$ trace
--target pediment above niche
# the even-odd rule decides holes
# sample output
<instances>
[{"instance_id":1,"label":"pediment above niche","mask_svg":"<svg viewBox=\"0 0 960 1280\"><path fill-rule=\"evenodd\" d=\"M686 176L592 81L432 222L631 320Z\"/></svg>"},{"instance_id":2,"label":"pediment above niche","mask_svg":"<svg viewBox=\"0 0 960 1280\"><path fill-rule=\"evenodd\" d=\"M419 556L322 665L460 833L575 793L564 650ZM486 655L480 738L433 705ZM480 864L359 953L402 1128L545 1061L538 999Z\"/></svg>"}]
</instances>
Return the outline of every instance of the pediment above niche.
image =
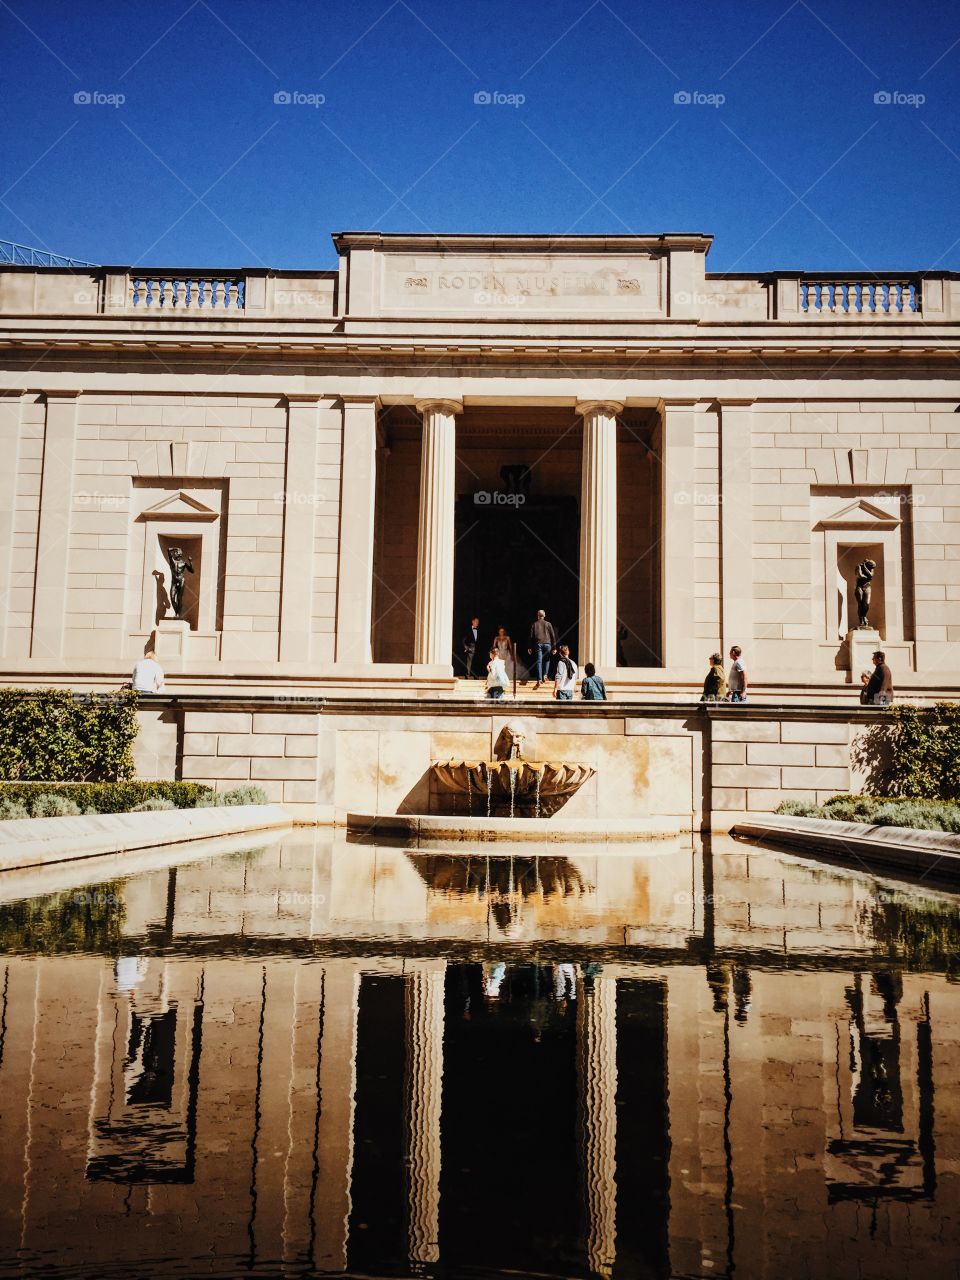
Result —
<instances>
[{"instance_id":1,"label":"pediment above niche","mask_svg":"<svg viewBox=\"0 0 960 1280\"><path fill-rule=\"evenodd\" d=\"M143 520L168 520L214 521L219 518L219 512L211 508L197 498L182 490L171 493L159 502L143 511L137 518Z\"/></svg>"},{"instance_id":2,"label":"pediment above niche","mask_svg":"<svg viewBox=\"0 0 960 1280\"><path fill-rule=\"evenodd\" d=\"M902 522L900 517L865 498L854 498L841 501L837 509L820 518L815 527L821 529L881 530L888 529L896 529Z\"/></svg>"}]
</instances>

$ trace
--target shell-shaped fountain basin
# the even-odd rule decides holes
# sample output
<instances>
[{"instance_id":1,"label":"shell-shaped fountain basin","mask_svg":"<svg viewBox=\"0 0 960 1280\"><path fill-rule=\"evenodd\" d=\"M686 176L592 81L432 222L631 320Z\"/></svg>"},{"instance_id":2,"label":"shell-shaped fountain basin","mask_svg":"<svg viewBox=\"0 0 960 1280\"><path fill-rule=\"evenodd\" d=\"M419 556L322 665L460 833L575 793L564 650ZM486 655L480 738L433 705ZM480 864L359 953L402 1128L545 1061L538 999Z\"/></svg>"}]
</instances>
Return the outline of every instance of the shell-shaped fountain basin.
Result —
<instances>
[{"instance_id":1,"label":"shell-shaped fountain basin","mask_svg":"<svg viewBox=\"0 0 960 1280\"><path fill-rule=\"evenodd\" d=\"M485 812L498 816L527 817L550 817L597 771L591 764L561 761L535 761L514 758L498 760L452 760L432 762L432 773L441 793L468 797L468 809L479 815Z\"/></svg>"}]
</instances>

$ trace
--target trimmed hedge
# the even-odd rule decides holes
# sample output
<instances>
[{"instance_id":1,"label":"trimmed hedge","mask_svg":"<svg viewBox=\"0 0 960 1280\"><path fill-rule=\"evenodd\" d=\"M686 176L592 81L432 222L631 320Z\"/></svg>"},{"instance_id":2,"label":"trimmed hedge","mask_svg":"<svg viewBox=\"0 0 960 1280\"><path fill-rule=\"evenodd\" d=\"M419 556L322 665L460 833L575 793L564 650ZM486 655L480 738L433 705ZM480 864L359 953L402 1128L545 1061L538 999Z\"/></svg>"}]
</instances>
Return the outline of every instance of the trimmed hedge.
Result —
<instances>
[{"instance_id":1,"label":"trimmed hedge","mask_svg":"<svg viewBox=\"0 0 960 1280\"><path fill-rule=\"evenodd\" d=\"M211 803L215 795L213 788L199 783L184 781L161 781L131 780L119 782L71 783L25 782L0 782L0 801L24 805L31 817L36 801L43 795L57 795L74 801L81 811L92 810L98 813L128 813L138 805L157 799L170 801L175 808L192 808Z\"/></svg>"},{"instance_id":2,"label":"trimmed hedge","mask_svg":"<svg viewBox=\"0 0 960 1280\"><path fill-rule=\"evenodd\" d=\"M775 811L779 814L882 826L896 826L960 834L960 804L947 800L857 795L836 795L822 805L799 801L785 801Z\"/></svg>"},{"instance_id":3,"label":"trimmed hedge","mask_svg":"<svg viewBox=\"0 0 960 1280\"><path fill-rule=\"evenodd\" d=\"M0 688L0 780L56 782L125 780L133 777L135 771L132 747L138 731L137 696L131 689L107 694L76 694L69 690L52 689L34 690Z\"/></svg>"}]
</instances>

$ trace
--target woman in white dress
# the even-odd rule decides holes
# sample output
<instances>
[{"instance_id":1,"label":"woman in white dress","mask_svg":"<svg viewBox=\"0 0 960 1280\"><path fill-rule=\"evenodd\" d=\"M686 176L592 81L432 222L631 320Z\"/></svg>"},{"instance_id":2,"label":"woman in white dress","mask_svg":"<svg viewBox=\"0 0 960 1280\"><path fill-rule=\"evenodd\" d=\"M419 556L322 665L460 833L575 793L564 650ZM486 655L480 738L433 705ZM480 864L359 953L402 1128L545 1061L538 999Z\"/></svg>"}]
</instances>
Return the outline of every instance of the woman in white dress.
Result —
<instances>
[{"instance_id":1,"label":"woman in white dress","mask_svg":"<svg viewBox=\"0 0 960 1280\"><path fill-rule=\"evenodd\" d=\"M495 637L491 647L497 651L497 655L503 660L508 679L512 683L514 676L513 647L511 638L501 625Z\"/></svg>"}]
</instances>

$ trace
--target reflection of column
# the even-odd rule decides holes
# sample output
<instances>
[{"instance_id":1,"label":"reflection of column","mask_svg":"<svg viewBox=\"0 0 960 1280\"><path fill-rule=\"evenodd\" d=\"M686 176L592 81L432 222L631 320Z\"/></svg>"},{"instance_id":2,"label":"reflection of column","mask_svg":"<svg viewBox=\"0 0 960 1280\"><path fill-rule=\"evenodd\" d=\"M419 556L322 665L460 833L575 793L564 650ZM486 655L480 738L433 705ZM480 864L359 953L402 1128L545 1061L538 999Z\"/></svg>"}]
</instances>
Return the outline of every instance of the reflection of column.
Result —
<instances>
[{"instance_id":1,"label":"reflection of column","mask_svg":"<svg viewBox=\"0 0 960 1280\"><path fill-rule=\"evenodd\" d=\"M357 963L344 959L324 963L322 1033L319 1068L320 1107L315 1148L317 1169L314 1190L315 1243L312 1264L319 1271L343 1271L347 1265L347 1237L351 1203L350 1190L352 1174L358 1007L360 978Z\"/></svg>"},{"instance_id":2,"label":"reflection of column","mask_svg":"<svg viewBox=\"0 0 960 1280\"><path fill-rule=\"evenodd\" d=\"M617 416L624 409L622 404L599 402L578 404L576 412L583 417L581 483L579 651L582 658L605 668L616 667L617 589Z\"/></svg>"},{"instance_id":3,"label":"reflection of column","mask_svg":"<svg viewBox=\"0 0 960 1280\"><path fill-rule=\"evenodd\" d=\"M581 982L577 1011L577 1054L582 1141L583 1185L586 1216L588 1265L591 1272L605 1277L612 1274L616 1256L616 1213L617 1067L616 978L596 977L593 993L585 991Z\"/></svg>"},{"instance_id":4,"label":"reflection of column","mask_svg":"<svg viewBox=\"0 0 960 1280\"><path fill-rule=\"evenodd\" d=\"M411 1264L436 1263L439 1259L440 1180L441 1166L441 1107L443 1060L445 961L428 961L408 965L405 994L405 1022L407 1042L405 1086L408 1184L408 1251Z\"/></svg>"},{"instance_id":5,"label":"reflection of column","mask_svg":"<svg viewBox=\"0 0 960 1280\"><path fill-rule=\"evenodd\" d=\"M455 513L455 414L462 411L462 404L447 400L421 401L417 406L423 418L422 436L417 567L415 663L450 666L452 653Z\"/></svg>"},{"instance_id":6,"label":"reflection of column","mask_svg":"<svg viewBox=\"0 0 960 1280\"><path fill-rule=\"evenodd\" d=\"M337 594L336 662L365 663L372 662L372 610L376 468L376 434L377 400L369 398L355 400L344 398L340 507L340 533Z\"/></svg>"}]
</instances>

